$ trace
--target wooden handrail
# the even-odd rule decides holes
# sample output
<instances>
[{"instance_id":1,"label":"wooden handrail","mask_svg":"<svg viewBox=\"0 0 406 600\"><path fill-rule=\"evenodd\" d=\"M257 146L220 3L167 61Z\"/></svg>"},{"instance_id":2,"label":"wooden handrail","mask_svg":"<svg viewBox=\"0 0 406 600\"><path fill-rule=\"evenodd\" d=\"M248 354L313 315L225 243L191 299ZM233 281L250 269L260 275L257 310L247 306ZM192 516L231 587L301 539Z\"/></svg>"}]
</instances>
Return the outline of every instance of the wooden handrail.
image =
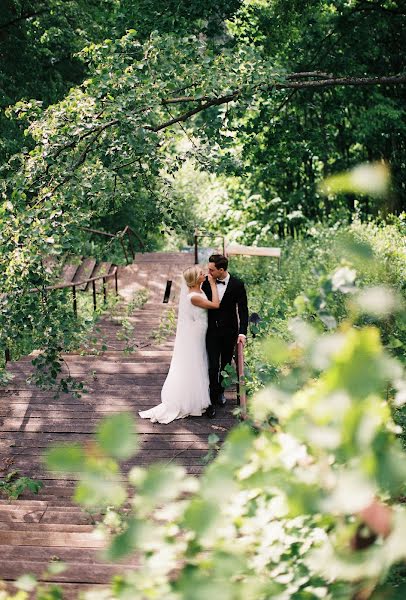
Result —
<instances>
[{"instance_id":1,"label":"wooden handrail","mask_svg":"<svg viewBox=\"0 0 406 600\"><path fill-rule=\"evenodd\" d=\"M136 238L141 250L144 250L145 245L142 239L139 235L130 225L126 225L123 230L119 231L114 234L91 228L85 227L79 227L81 230L89 232L94 234L103 236L118 240L122 247L126 262L129 264L129 260L127 252L123 240L126 235L130 246L131 254L134 261L135 256L135 252L133 244L131 240L130 233Z\"/></svg>"},{"instance_id":2,"label":"wooden handrail","mask_svg":"<svg viewBox=\"0 0 406 600\"><path fill-rule=\"evenodd\" d=\"M80 286L84 284L95 282L101 279L108 279L116 275L118 268L117 266L114 266L113 271L110 273L104 275L100 275L96 277L86 279L79 281L71 282L67 282L59 284L52 286L46 286L43 288L33 288L29 290L30 293L39 292L46 290L46 291L62 289L70 287L76 287Z\"/></svg>"},{"instance_id":3,"label":"wooden handrail","mask_svg":"<svg viewBox=\"0 0 406 600\"><path fill-rule=\"evenodd\" d=\"M46 286L42 288L33 288L29 290L29 293L40 293L44 291L49 291L70 288L72 289L73 310L76 317L77 315L77 303L76 288L84 284L92 283L93 293L93 302L94 310L96 310L96 281L103 280L103 294L104 304L107 300L106 281L114 276L115 280L115 293L118 294L118 276L117 278L118 268L115 264L111 273L106 274L74 282L66 282L61 284L57 284L53 286ZM6 363L11 361L11 356L10 349L6 347L5 350L5 361Z\"/></svg>"},{"instance_id":4,"label":"wooden handrail","mask_svg":"<svg viewBox=\"0 0 406 600\"><path fill-rule=\"evenodd\" d=\"M123 234L127 233L129 231L136 237L142 249L146 248L145 247L145 245L142 239L138 233L129 225L128 225L124 228L123 233Z\"/></svg>"},{"instance_id":5,"label":"wooden handrail","mask_svg":"<svg viewBox=\"0 0 406 600\"><path fill-rule=\"evenodd\" d=\"M280 270L281 262L281 247L268 247L246 246L233 243L227 246L226 251L226 256L235 256L239 255L250 256L257 256L264 257L277 258L278 264L278 270Z\"/></svg>"},{"instance_id":6,"label":"wooden handrail","mask_svg":"<svg viewBox=\"0 0 406 600\"><path fill-rule=\"evenodd\" d=\"M99 230L94 229L82 226L78 227L82 230L97 234L113 238L117 237L116 236L116 234L111 234L113 233L106 232Z\"/></svg>"},{"instance_id":7,"label":"wooden handrail","mask_svg":"<svg viewBox=\"0 0 406 600\"><path fill-rule=\"evenodd\" d=\"M247 414L247 407L246 390L245 383L244 360L244 347L241 342L237 342L236 350L237 384L237 402L241 409L241 418L246 420Z\"/></svg>"}]
</instances>

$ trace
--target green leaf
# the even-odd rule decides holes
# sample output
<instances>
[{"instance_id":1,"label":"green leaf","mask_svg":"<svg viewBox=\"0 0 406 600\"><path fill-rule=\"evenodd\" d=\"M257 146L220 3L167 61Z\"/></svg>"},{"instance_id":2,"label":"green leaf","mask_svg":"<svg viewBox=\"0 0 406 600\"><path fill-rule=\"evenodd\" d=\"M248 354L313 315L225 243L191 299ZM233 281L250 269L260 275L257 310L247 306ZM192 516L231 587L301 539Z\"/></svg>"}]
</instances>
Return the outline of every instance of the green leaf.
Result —
<instances>
[{"instance_id":1,"label":"green leaf","mask_svg":"<svg viewBox=\"0 0 406 600\"><path fill-rule=\"evenodd\" d=\"M113 480L109 480L101 473L99 476L94 474L87 474L85 479L79 483L75 491L74 497L75 501L84 506L92 507L120 506L125 502L127 495L125 488L120 482Z\"/></svg>"},{"instance_id":2,"label":"green leaf","mask_svg":"<svg viewBox=\"0 0 406 600\"><path fill-rule=\"evenodd\" d=\"M138 547L142 546L148 536L149 528L148 524L144 521L133 518L128 521L126 530L115 537L105 553L106 559L116 561L133 552Z\"/></svg>"},{"instance_id":3,"label":"green leaf","mask_svg":"<svg viewBox=\"0 0 406 600\"><path fill-rule=\"evenodd\" d=\"M51 575L58 575L62 573L67 569L67 565L64 562L55 560L55 561L50 562L47 567L47 572Z\"/></svg>"},{"instance_id":4,"label":"green leaf","mask_svg":"<svg viewBox=\"0 0 406 600\"><path fill-rule=\"evenodd\" d=\"M134 429L134 421L131 413L123 412L103 420L97 431L97 440L104 451L111 456L120 459L127 459L135 454L137 447L137 441Z\"/></svg>"},{"instance_id":5,"label":"green leaf","mask_svg":"<svg viewBox=\"0 0 406 600\"><path fill-rule=\"evenodd\" d=\"M37 585L37 580L35 576L29 574L25 574L20 577L19 577L15 583L15 586L19 589L23 591L30 592L34 591Z\"/></svg>"},{"instance_id":6,"label":"green leaf","mask_svg":"<svg viewBox=\"0 0 406 600\"><path fill-rule=\"evenodd\" d=\"M80 472L84 470L85 462L85 455L81 446L73 444L69 446L58 446L51 449L46 453L46 461L48 469L56 471L67 472Z\"/></svg>"},{"instance_id":7,"label":"green leaf","mask_svg":"<svg viewBox=\"0 0 406 600\"><path fill-rule=\"evenodd\" d=\"M190 503L185 513L183 523L185 527L194 531L197 535L201 535L206 532L215 525L219 518L218 504L213 501L208 501L198 498L194 498Z\"/></svg>"}]
</instances>

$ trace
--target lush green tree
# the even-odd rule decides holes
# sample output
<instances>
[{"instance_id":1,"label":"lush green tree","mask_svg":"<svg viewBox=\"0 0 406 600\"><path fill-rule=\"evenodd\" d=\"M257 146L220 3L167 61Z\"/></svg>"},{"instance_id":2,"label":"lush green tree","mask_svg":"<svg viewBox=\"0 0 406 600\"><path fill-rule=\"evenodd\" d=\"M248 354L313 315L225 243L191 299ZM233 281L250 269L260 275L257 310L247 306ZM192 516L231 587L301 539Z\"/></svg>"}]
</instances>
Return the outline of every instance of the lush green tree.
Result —
<instances>
[{"instance_id":1,"label":"lush green tree","mask_svg":"<svg viewBox=\"0 0 406 600\"><path fill-rule=\"evenodd\" d=\"M223 130L219 131L219 143L229 146L224 165L225 171L240 176L243 192L230 188L237 215L243 205L245 223L239 229L246 231L246 224L253 223L245 239L251 241L260 236L261 226L281 236L300 230L307 221L350 218L354 211L354 196L348 195L339 200L321 197L317 190L317 183L330 172L343 170L360 162L385 160L390 163L394 177L392 194L382 212L399 211L404 204L405 188L404 152L406 136L404 106L404 87L381 86L375 87L332 87L328 89L316 86L302 90L294 88L268 94L261 91L254 96L250 106L232 105L223 115ZM252 43L265 57L272 57L281 73L308 73L307 78L321 79L368 74L379 77L389 73L405 72L403 53L406 14L402 3L389 1L319 2L265 2L247 0L229 27L236 40ZM361 205L361 215L377 214L383 207L367 198Z\"/></svg>"},{"instance_id":2,"label":"lush green tree","mask_svg":"<svg viewBox=\"0 0 406 600\"><path fill-rule=\"evenodd\" d=\"M33 99L40 101L46 106L61 99L70 88L82 82L86 69L85 65L76 55L87 43L101 40L108 36L112 26L116 0L3 0L0 7L0 55L1 59L0 78L0 126L2 133L0 144L0 162L15 152L19 151L24 139L16 123L6 118L4 112L7 107L22 99L28 100Z\"/></svg>"},{"instance_id":3,"label":"lush green tree","mask_svg":"<svg viewBox=\"0 0 406 600\"><path fill-rule=\"evenodd\" d=\"M259 152L266 158L266 143L250 145L250 128L263 128L263 121L258 121L258 109L269 104L279 105L282 93L308 94L310 89L327 90L336 86L362 86L384 81L391 84L403 82L404 76L350 77L356 72L355 67L339 79L318 73L315 79L308 75L287 74L285 55L275 56L255 39L241 33L244 10L257 3L247 1L229 28L228 35L216 39L201 35L153 32L141 41L136 30L131 28L122 38L87 44L78 57L87 67L84 83L71 89L61 101L43 109L36 100L18 101L9 113L26 125L27 136L33 140L32 147L13 155L2 167L3 220L0 232L2 247L0 262L5 291L11 301L3 301L2 345L17 337L16 332L28 314L33 321L43 322L44 315L28 313L24 303L13 302L14 296L23 296L33 287L52 283L56 274L44 273L42 257L50 253L56 257L80 251L82 239L77 232L77 225L113 222L118 228L130 217L140 234L153 242L163 224L169 227L192 227L183 203L169 178L192 155L201 169L213 170L221 165L228 172L243 174L246 189L262 177L264 190L270 188ZM295 218L302 219L307 203L309 216L317 217L321 209L306 190L310 179L305 179L304 150L306 144L302 142L301 152L292 153L293 171L274 170L274 175L291 194L287 200ZM238 197L243 199L241 225L249 218L258 228L273 226L267 194L259 194L261 210L256 214L257 200L247 201L242 190ZM303 113L292 112L293 138L304 131ZM178 139L186 134L190 147L183 151L179 148ZM281 114L279 142L283 143L284 122ZM246 16L244 23L248 32L256 28ZM279 5L264 3L265 8L276 9ZM299 213L299 197L303 199L303 212ZM313 11L319 6L308 4Z\"/></svg>"}]
</instances>

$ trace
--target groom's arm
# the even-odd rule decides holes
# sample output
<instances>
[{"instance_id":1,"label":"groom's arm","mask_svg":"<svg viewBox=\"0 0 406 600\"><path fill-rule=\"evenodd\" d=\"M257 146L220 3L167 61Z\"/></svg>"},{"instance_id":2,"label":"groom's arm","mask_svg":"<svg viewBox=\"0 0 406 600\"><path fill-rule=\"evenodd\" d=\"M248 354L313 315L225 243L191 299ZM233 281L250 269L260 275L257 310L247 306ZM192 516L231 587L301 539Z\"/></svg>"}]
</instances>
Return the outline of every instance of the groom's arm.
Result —
<instances>
[{"instance_id":1,"label":"groom's arm","mask_svg":"<svg viewBox=\"0 0 406 600\"><path fill-rule=\"evenodd\" d=\"M210 285L207 279L202 283L202 289L205 293L209 300L213 299L212 298L212 294Z\"/></svg>"},{"instance_id":2,"label":"groom's arm","mask_svg":"<svg viewBox=\"0 0 406 600\"><path fill-rule=\"evenodd\" d=\"M239 334L246 336L248 327L248 307L247 296L244 284L241 281L239 288L237 298L237 304L239 319Z\"/></svg>"}]
</instances>

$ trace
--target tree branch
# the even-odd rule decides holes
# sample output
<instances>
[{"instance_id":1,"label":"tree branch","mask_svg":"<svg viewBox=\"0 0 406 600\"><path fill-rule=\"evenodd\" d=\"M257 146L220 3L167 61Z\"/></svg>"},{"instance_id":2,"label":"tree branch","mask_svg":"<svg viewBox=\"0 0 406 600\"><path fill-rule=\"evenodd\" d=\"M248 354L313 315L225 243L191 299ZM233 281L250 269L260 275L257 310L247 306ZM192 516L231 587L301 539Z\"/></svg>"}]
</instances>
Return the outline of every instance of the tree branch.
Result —
<instances>
[{"instance_id":1,"label":"tree branch","mask_svg":"<svg viewBox=\"0 0 406 600\"><path fill-rule=\"evenodd\" d=\"M333 74L317 71L309 71L307 72L299 72L290 74L286 76L287 81L288 80L299 79L303 79L307 77L316 77L320 78L322 77L326 79L333 79L334 75Z\"/></svg>"},{"instance_id":2,"label":"tree branch","mask_svg":"<svg viewBox=\"0 0 406 600\"><path fill-rule=\"evenodd\" d=\"M406 83L406 75L400 75L377 77L351 77L333 78L316 80L294 81L288 81L281 83L264 84L256 89L275 89L279 90L290 89L296 90L305 89L314 89L341 86L393 85L397 85ZM192 102L199 102L198 106L180 115L157 126L144 126L145 129L155 132L157 132L179 122L182 122L212 106L218 106L237 99L241 91L237 90L231 94L217 98L207 99L206 103L201 103L202 98L186 97L182 97L162 100L162 104ZM295 74L296 78L300 74Z\"/></svg>"},{"instance_id":3,"label":"tree branch","mask_svg":"<svg viewBox=\"0 0 406 600\"><path fill-rule=\"evenodd\" d=\"M387 85L394 85L406 83L406 74L402 74L390 76L370 77L346 77L336 78L331 74L316 72L312 72L294 73L286 76L286 82L282 83L262 84L256 89L268 89L270 88L279 90L288 89L323 88L327 87L344 86ZM206 103L190 111L191 115L213 105L220 104L236 99L240 93L240 89L226 96L213 99L208 96L199 97L185 96L163 99L161 104L169 104L193 102ZM324 79L297 81L303 78L310 77L324 77Z\"/></svg>"},{"instance_id":4,"label":"tree branch","mask_svg":"<svg viewBox=\"0 0 406 600\"><path fill-rule=\"evenodd\" d=\"M355 86L378 85L397 85L406 83L406 74L400 74L400 75L373 77L348 77L324 79L299 82L288 82L281 84L272 84L274 88L279 89L298 88L296 89L313 88L320 88L340 86Z\"/></svg>"},{"instance_id":5,"label":"tree branch","mask_svg":"<svg viewBox=\"0 0 406 600\"><path fill-rule=\"evenodd\" d=\"M239 91L237 91L232 94L225 96L217 98L212 99L207 102L176 117L157 126L151 126L145 125L144 128L153 132L157 132L170 126L176 123L188 120L192 116L209 108L213 106L217 106L236 99L239 95Z\"/></svg>"},{"instance_id":6,"label":"tree branch","mask_svg":"<svg viewBox=\"0 0 406 600\"><path fill-rule=\"evenodd\" d=\"M7 28L11 27L21 21L27 20L45 13L49 12L49 10L45 8L44 9L36 11L31 13L23 14L6 23L0 24L0 30L9 29Z\"/></svg>"},{"instance_id":7,"label":"tree branch","mask_svg":"<svg viewBox=\"0 0 406 600\"><path fill-rule=\"evenodd\" d=\"M305 73L293 73L294 81L286 81L282 83L266 83L255 87L253 91L262 89L263 91L291 89L293 93L302 89L315 89L339 86L393 85L406 84L406 74L377 77L349 77L308 80L301 81L299 77ZM158 125L144 125L144 129L156 133L177 123L185 122L193 116L214 106L219 106L237 100L242 90L238 90L224 96L205 99L202 103L202 98L182 97L162 100L163 104L190 102L198 102L198 106L191 109ZM120 123L120 119L114 119L90 130L58 149L55 154L54 158L58 157L63 151L74 147L83 139L94 133L93 137L88 143L76 162L72 166L71 173L58 182L51 190L37 201L34 206L40 203L44 197L51 195L72 177L77 168L83 164L93 145L105 129ZM316 72L308 72L306 76L316 76ZM119 168L126 166L122 164ZM319 75L327 76L324 73Z\"/></svg>"}]
</instances>

